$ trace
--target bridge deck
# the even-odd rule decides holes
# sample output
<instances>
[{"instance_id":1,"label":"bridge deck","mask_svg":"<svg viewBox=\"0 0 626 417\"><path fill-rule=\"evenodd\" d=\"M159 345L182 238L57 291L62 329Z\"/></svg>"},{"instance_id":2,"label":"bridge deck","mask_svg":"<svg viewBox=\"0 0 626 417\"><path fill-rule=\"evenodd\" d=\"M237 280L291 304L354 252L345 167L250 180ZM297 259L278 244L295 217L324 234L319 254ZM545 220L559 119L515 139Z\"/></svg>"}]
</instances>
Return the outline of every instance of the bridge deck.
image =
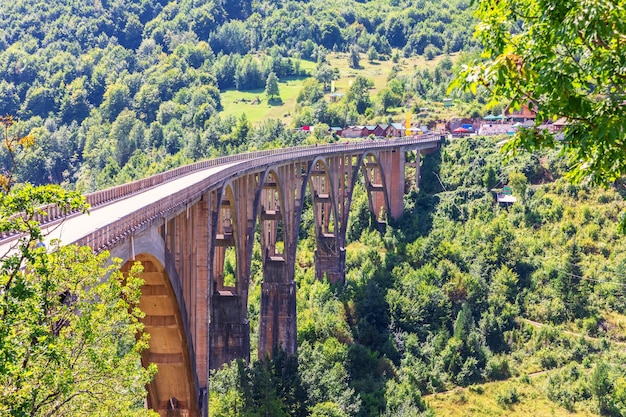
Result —
<instances>
[{"instance_id":1,"label":"bridge deck","mask_svg":"<svg viewBox=\"0 0 626 417\"><path fill-rule=\"evenodd\" d=\"M66 243L75 242L88 235L116 221L132 212L137 211L163 198L173 194L192 185L207 179L213 174L236 164L230 163L210 168L184 176L154 187L140 193L132 195L122 200L115 201L107 205L95 208L86 214L78 214L70 217L58 225L46 229L48 241L57 238Z\"/></svg>"},{"instance_id":2,"label":"bridge deck","mask_svg":"<svg viewBox=\"0 0 626 417\"><path fill-rule=\"evenodd\" d=\"M173 177L167 173L156 175L144 190L126 191L133 183L109 189L122 195L111 199L108 203L100 203L101 195L88 214L77 213L69 216L61 222L55 222L48 226L42 226L46 236L46 243L59 238L63 244L75 243L90 244L97 249L97 245L92 241L86 241L86 237L100 233L111 225L118 223L122 219L149 207L154 211L155 202L163 200L195 185L203 183L215 174L227 174L235 169L231 175L236 175L237 165L243 169L291 159L314 155L319 156L362 149L390 148L404 146L412 147L439 142L439 137L423 136L421 137L371 141L367 140L362 141L315 146L306 146L284 149L273 150L221 158L197 164L208 164L208 167L187 173L189 166L177 169L182 173L177 177ZM0 258L13 250L17 242L15 237L0 239ZM120 228L127 227L133 222L142 221L136 216L118 227L110 234L119 233ZM106 190L95 194L111 194ZM224 175L217 175L216 180L221 180Z\"/></svg>"},{"instance_id":3,"label":"bridge deck","mask_svg":"<svg viewBox=\"0 0 626 417\"><path fill-rule=\"evenodd\" d=\"M46 238L45 243L48 247L52 240L58 239L65 244L76 242L96 231L104 228L132 212L138 211L165 197L169 196L192 185L207 179L214 174L236 164L237 163L227 163L222 165L211 167L201 171L195 172L148 189L144 191L102 206L94 207L87 214L79 213L71 215L59 223L43 228ZM17 243L16 239L0 243L0 256L10 252Z\"/></svg>"}]
</instances>

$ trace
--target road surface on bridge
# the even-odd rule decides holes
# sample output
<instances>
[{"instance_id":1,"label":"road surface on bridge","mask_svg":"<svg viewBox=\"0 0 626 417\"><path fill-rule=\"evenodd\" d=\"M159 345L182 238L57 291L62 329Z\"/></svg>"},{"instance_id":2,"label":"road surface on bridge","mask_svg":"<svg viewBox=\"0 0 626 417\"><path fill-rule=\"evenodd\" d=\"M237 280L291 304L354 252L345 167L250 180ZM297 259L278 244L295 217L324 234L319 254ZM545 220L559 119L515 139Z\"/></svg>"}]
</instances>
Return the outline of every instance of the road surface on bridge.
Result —
<instances>
[{"instance_id":1,"label":"road surface on bridge","mask_svg":"<svg viewBox=\"0 0 626 417\"><path fill-rule=\"evenodd\" d=\"M173 194L192 185L208 179L214 174L240 162L233 162L211 167L201 171L195 172L148 189L144 191L99 207L92 208L88 213L78 213L69 216L59 223L42 228L46 236L45 243L49 248L51 240L59 239L62 244L71 244L131 213L140 210L156 201ZM17 239L0 245L0 257L9 252L18 244Z\"/></svg>"}]
</instances>

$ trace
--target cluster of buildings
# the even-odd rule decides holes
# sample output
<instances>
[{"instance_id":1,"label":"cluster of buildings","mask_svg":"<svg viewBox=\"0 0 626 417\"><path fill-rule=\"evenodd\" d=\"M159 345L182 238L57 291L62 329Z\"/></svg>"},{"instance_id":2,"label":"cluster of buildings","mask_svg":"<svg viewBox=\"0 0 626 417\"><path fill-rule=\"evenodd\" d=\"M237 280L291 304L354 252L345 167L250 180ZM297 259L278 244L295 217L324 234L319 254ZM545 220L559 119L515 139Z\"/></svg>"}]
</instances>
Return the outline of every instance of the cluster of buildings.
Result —
<instances>
[{"instance_id":1,"label":"cluster of buildings","mask_svg":"<svg viewBox=\"0 0 626 417\"><path fill-rule=\"evenodd\" d=\"M537 115L536 111L524 105L517 109L508 108L500 115L494 115L490 114L481 118L463 118L455 119L445 122L434 122L426 126L411 126L407 128L405 123L396 123L369 125L358 125L343 127L331 127L329 132L341 138L379 137L377 138L413 136L432 133L457 137L472 135L486 136L507 134L512 135L521 127L527 127L534 126ZM555 122L539 126L554 131L561 131L568 121L564 118ZM314 126L303 126L297 130L309 132L313 130Z\"/></svg>"},{"instance_id":2,"label":"cluster of buildings","mask_svg":"<svg viewBox=\"0 0 626 417\"><path fill-rule=\"evenodd\" d=\"M396 123L384 124L380 123L373 125L356 125L344 127L330 127L330 133L343 138L353 138L368 137L372 136L381 138L388 137L399 137L420 135L434 132L441 133L446 131L445 123L439 123L432 126L432 129L427 126L422 126L416 127L412 126L407 129L406 125L402 123ZM314 126L302 126L299 130L310 132L313 130Z\"/></svg>"},{"instance_id":3,"label":"cluster of buildings","mask_svg":"<svg viewBox=\"0 0 626 417\"><path fill-rule=\"evenodd\" d=\"M519 128L535 126L537 115L536 111L524 105L517 109L506 108L504 112L500 115L494 115L490 114L482 118L474 119L461 119L449 122L449 131L454 136L465 136L475 134L483 136L514 134ZM556 121L539 125L539 129L548 129L553 132L561 131L567 123L567 118L562 118Z\"/></svg>"}]
</instances>

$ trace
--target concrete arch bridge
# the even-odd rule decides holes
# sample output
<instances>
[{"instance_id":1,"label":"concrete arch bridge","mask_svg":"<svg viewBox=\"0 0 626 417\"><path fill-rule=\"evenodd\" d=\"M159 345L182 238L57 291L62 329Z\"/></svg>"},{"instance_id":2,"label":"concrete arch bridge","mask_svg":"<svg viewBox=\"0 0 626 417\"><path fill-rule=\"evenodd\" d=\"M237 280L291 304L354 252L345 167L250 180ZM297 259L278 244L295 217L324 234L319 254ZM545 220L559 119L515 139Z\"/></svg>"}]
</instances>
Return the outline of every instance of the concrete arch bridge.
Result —
<instances>
[{"instance_id":1,"label":"concrete arch bridge","mask_svg":"<svg viewBox=\"0 0 626 417\"><path fill-rule=\"evenodd\" d=\"M158 364L158 374L149 388L148 406L163 415L196 416L207 413L206 392L209 371L235 358L250 359L250 326L247 318L248 286L255 232L260 235L263 269L259 338L259 356L266 357L279 348L291 353L296 352L296 304L294 270L297 242L304 199L309 196L314 211L316 240L315 274L335 282L344 280L346 231L354 186L361 171L371 210L377 219L383 212L395 219L402 214L407 152L416 152L416 185L419 179L419 155L437 150L442 139L438 136L422 135L416 137L278 149L219 158L183 167L142 180L87 195L92 208L90 215L76 214L61 220L58 207L47 207L47 217L38 220L50 227L50 238L60 238L62 242L88 245L97 251L106 249L125 262L122 270L128 270L136 259L143 263L145 280L140 305L145 314L145 329L151 336L150 348L143 355L144 362ZM0 236L0 254L15 241L16 236Z\"/></svg>"}]
</instances>

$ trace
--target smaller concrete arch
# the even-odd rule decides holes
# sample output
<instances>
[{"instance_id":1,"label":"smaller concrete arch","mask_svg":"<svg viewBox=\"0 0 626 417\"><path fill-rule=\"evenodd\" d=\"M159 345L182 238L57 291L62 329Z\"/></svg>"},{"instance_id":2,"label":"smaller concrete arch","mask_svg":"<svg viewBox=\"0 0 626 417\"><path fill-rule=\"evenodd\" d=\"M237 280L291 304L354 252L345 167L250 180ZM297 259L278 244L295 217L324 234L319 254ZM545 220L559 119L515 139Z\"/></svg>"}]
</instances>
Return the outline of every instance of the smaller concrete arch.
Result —
<instances>
[{"instance_id":1,"label":"smaller concrete arch","mask_svg":"<svg viewBox=\"0 0 626 417\"><path fill-rule=\"evenodd\" d=\"M286 206L284 193L281 183L282 180L277 166L269 166L259 178L258 191L255 201L255 219L258 219L261 236L261 246L263 257L269 259L279 260L284 262L287 245L285 237L287 232L285 229L284 210Z\"/></svg>"},{"instance_id":2,"label":"smaller concrete arch","mask_svg":"<svg viewBox=\"0 0 626 417\"><path fill-rule=\"evenodd\" d=\"M214 291L236 294L239 281L238 272L238 252L237 254L238 225L236 213L236 207L237 203L235 198L234 185L230 182L226 182L221 188L217 196L216 205L217 217L215 225L214 243L212 246L214 249L212 271L213 271Z\"/></svg>"},{"instance_id":3,"label":"smaller concrete arch","mask_svg":"<svg viewBox=\"0 0 626 417\"><path fill-rule=\"evenodd\" d=\"M375 219L381 221L383 209L386 214L390 214L390 209L389 194L386 186L385 175L380 159L380 155L375 151L365 151L359 158L359 165L361 168L365 189L368 195L368 198L370 210L373 214ZM356 183L356 175L354 180Z\"/></svg>"},{"instance_id":4,"label":"smaller concrete arch","mask_svg":"<svg viewBox=\"0 0 626 417\"><path fill-rule=\"evenodd\" d=\"M341 220L337 207L337 200L344 197L338 195L339 191L334 177L338 158L342 157L338 155L325 158L321 157L315 158L310 165L307 174L307 186L309 187L314 214L316 243L315 256L315 273L317 280L326 278L333 282L343 280L345 265L345 249L342 244L341 233Z\"/></svg>"},{"instance_id":5,"label":"smaller concrete arch","mask_svg":"<svg viewBox=\"0 0 626 417\"><path fill-rule=\"evenodd\" d=\"M127 260L120 270L127 275L135 261L140 261L144 269L142 276L145 282L141 289L140 308L146 316L141 320L145 326L144 331L150 335L149 348L141 354L143 366L153 363L157 365L157 374L148 387L147 406L163 416L167 416L171 406L175 404L177 410L186 410L189 416L199 416L198 403L198 390L191 350L182 312L185 308L180 306L175 292L165 267L156 256L148 253L138 253L134 259Z\"/></svg>"},{"instance_id":6,"label":"smaller concrete arch","mask_svg":"<svg viewBox=\"0 0 626 417\"><path fill-rule=\"evenodd\" d=\"M337 235L337 213L333 180L330 167L327 160L322 157L317 157L312 162L307 173L307 183L311 193L312 202L314 207L314 212L316 228L316 234L318 238L324 236L328 237Z\"/></svg>"}]
</instances>

